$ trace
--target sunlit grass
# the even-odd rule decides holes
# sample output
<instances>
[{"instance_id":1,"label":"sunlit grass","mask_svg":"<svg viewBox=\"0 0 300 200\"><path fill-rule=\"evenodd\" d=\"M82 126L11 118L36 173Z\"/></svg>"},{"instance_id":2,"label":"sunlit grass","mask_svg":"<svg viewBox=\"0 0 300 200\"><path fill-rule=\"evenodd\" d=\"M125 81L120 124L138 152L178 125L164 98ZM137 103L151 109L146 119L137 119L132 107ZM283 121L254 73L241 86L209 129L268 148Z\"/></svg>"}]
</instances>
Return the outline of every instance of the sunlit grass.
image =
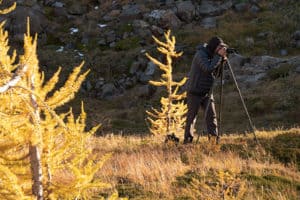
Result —
<instances>
[{"instance_id":1,"label":"sunlit grass","mask_svg":"<svg viewBox=\"0 0 300 200\"><path fill-rule=\"evenodd\" d=\"M300 179L299 169L297 168L296 163L282 163L269 151L273 144L284 146L284 140L277 140L281 137L285 138L291 134L295 136L295 140L300 137L300 129L296 127L288 130L278 128L271 131L260 130L256 131L256 135L261 145L256 145L251 134L236 134L223 136L221 140L221 145L216 145L208 141L206 137L200 137L198 144L188 145L180 145L164 144L164 137L139 137L135 136L125 137L111 135L104 137L95 138L91 144L94 148L94 153L99 154L99 158L105 153L110 152L114 152L110 160L108 160L98 174L101 179L111 183L122 192L119 194L135 199L180 199L187 195L191 199L197 199L196 191L198 191L198 197L203 197L199 191L205 192L209 196L214 196L219 195L213 189L225 194L234 199L295 199L299 195ZM222 187L215 186L214 183L230 184L235 190L229 188L223 190ZM206 190L196 190L199 186L204 187L212 187Z\"/></svg>"}]
</instances>

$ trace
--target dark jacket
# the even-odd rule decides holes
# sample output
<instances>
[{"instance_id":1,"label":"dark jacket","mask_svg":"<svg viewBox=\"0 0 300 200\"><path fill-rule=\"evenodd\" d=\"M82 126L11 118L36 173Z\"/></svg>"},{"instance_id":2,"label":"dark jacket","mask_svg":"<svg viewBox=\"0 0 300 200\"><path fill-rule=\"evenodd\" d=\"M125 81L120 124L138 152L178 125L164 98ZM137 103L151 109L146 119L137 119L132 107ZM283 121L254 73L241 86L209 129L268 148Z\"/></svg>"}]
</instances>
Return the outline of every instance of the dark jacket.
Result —
<instances>
[{"instance_id":1,"label":"dark jacket","mask_svg":"<svg viewBox=\"0 0 300 200\"><path fill-rule=\"evenodd\" d=\"M206 45L202 45L197 48L197 51L193 59L190 74L189 72L189 77L187 91L189 93L197 95L204 96L209 93L210 90L213 85L213 82L215 78L213 73L221 63L222 59L222 57L216 54L215 54L210 57L208 51L205 46Z\"/></svg>"}]
</instances>

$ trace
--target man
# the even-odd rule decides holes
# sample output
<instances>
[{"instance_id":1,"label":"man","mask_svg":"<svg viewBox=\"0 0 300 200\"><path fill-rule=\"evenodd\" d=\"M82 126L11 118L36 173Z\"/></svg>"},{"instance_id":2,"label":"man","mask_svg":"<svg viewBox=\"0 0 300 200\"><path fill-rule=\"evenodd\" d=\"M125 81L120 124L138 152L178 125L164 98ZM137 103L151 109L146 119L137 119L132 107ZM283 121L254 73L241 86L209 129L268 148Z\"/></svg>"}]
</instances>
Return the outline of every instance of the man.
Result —
<instances>
[{"instance_id":1,"label":"man","mask_svg":"<svg viewBox=\"0 0 300 200\"><path fill-rule=\"evenodd\" d=\"M207 44L202 45L198 47L197 51L193 59L191 68L189 76L189 80L187 88L187 106L188 110L187 114L185 132L184 139L184 143L192 143L194 135L193 134L194 127L196 120L197 114L200 107L204 110L206 123L209 139L213 136L216 140L216 143L219 143L219 139L217 127L217 123L215 107L214 102L213 95L210 91L212 90L213 84L217 70L227 58L226 55L226 50L227 46L220 37L212 37Z\"/></svg>"}]
</instances>

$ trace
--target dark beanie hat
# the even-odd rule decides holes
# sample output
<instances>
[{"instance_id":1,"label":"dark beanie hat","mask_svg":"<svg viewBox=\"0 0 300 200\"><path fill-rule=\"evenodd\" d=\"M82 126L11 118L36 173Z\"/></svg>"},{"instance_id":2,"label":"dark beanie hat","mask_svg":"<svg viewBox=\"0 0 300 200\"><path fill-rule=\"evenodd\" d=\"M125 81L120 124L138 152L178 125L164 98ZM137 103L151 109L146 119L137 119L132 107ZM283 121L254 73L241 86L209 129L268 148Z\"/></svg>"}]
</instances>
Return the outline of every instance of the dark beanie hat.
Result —
<instances>
[{"instance_id":1,"label":"dark beanie hat","mask_svg":"<svg viewBox=\"0 0 300 200\"><path fill-rule=\"evenodd\" d=\"M212 56L213 55L215 50L219 44L226 46L227 46L220 37L214 36L216 37L212 37L209 41L206 48L208 49L210 56Z\"/></svg>"}]
</instances>

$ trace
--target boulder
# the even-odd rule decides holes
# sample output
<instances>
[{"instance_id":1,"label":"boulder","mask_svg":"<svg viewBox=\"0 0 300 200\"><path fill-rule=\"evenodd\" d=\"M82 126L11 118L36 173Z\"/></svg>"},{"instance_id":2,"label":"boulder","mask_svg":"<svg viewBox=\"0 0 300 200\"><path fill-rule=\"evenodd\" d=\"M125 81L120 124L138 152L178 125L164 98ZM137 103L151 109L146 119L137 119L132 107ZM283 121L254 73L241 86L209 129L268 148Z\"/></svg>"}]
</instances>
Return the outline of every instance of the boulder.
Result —
<instances>
[{"instance_id":1,"label":"boulder","mask_svg":"<svg viewBox=\"0 0 300 200\"><path fill-rule=\"evenodd\" d=\"M287 56L288 55L288 51L285 49L280 49L280 55L283 56Z\"/></svg>"},{"instance_id":2,"label":"boulder","mask_svg":"<svg viewBox=\"0 0 300 200\"><path fill-rule=\"evenodd\" d=\"M298 30L294 32L292 37L294 38L292 39L299 40L300 40L300 30Z\"/></svg>"},{"instance_id":3,"label":"boulder","mask_svg":"<svg viewBox=\"0 0 300 200\"><path fill-rule=\"evenodd\" d=\"M30 7L24 6L17 6L16 9L7 15L8 18L6 26L7 26L9 31L13 36L14 34L14 40L19 41L19 40L23 41L23 37L19 36L22 35L27 32L27 17L31 18L30 19L30 28L31 34L40 33L44 32L49 23L49 22L42 11L36 7L35 8L35 9Z\"/></svg>"},{"instance_id":4,"label":"boulder","mask_svg":"<svg viewBox=\"0 0 300 200\"><path fill-rule=\"evenodd\" d=\"M285 59L273 57L271 56L255 56L251 58L251 65L253 65L257 67L269 67L267 68L272 67L277 65L277 64L285 61Z\"/></svg>"},{"instance_id":5,"label":"boulder","mask_svg":"<svg viewBox=\"0 0 300 200\"><path fill-rule=\"evenodd\" d=\"M163 15L161 19L160 24L162 27L175 29L180 27L182 23L172 10L167 10Z\"/></svg>"},{"instance_id":6,"label":"boulder","mask_svg":"<svg viewBox=\"0 0 300 200\"><path fill-rule=\"evenodd\" d=\"M239 54L232 54L228 57L230 64L231 64L233 68L237 68L237 69L243 66L248 59L248 58L245 57Z\"/></svg>"},{"instance_id":7,"label":"boulder","mask_svg":"<svg viewBox=\"0 0 300 200\"><path fill-rule=\"evenodd\" d=\"M68 15L68 13L65 7L55 7L53 10L53 17L63 19L67 19Z\"/></svg>"},{"instance_id":8,"label":"boulder","mask_svg":"<svg viewBox=\"0 0 300 200\"><path fill-rule=\"evenodd\" d=\"M125 4L127 5L123 6L122 11L119 17L123 21L130 21L136 19L141 19L142 17L143 11L144 13L145 7L143 5L137 4L139 5L131 4Z\"/></svg>"},{"instance_id":9,"label":"boulder","mask_svg":"<svg viewBox=\"0 0 300 200\"><path fill-rule=\"evenodd\" d=\"M103 17L103 20L108 21L112 21L114 19L118 18L120 16L121 12L121 10L120 9L116 9L111 11Z\"/></svg>"},{"instance_id":10,"label":"boulder","mask_svg":"<svg viewBox=\"0 0 300 200\"><path fill-rule=\"evenodd\" d=\"M141 64L137 61L133 62L130 68L130 69L129 73L133 75L134 74L136 74L139 69L140 65Z\"/></svg>"},{"instance_id":11,"label":"boulder","mask_svg":"<svg viewBox=\"0 0 300 200\"><path fill-rule=\"evenodd\" d=\"M240 2L242 3L238 3L233 6L234 10L238 12L244 12L249 10L251 6L251 4L246 2Z\"/></svg>"},{"instance_id":12,"label":"boulder","mask_svg":"<svg viewBox=\"0 0 300 200\"><path fill-rule=\"evenodd\" d=\"M108 32L104 35L106 36L105 39L106 37L106 42L109 43L115 42L116 40L116 35L115 31L112 30Z\"/></svg>"},{"instance_id":13,"label":"boulder","mask_svg":"<svg viewBox=\"0 0 300 200\"><path fill-rule=\"evenodd\" d=\"M147 84L148 85L142 85L137 87L136 90L136 96L140 97L141 98L146 97L144 98L149 98L155 93L156 89L157 88L151 85Z\"/></svg>"},{"instance_id":14,"label":"boulder","mask_svg":"<svg viewBox=\"0 0 300 200\"><path fill-rule=\"evenodd\" d=\"M101 89L104 84L105 83L104 78L100 77L100 79L99 77L95 84L95 88L97 91Z\"/></svg>"},{"instance_id":15,"label":"boulder","mask_svg":"<svg viewBox=\"0 0 300 200\"><path fill-rule=\"evenodd\" d=\"M138 81L143 84L148 84L148 83L152 78L152 76L150 75L146 75L145 72L140 72L140 70L137 74Z\"/></svg>"},{"instance_id":16,"label":"boulder","mask_svg":"<svg viewBox=\"0 0 300 200\"><path fill-rule=\"evenodd\" d=\"M151 27L152 34L155 36L159 36L163 34L164 32L165 31L161 28L157 26L153 25Z\"/></svg>"},{"instance_id":17,"label":"boulder","mask_svg":"<svg viewBox=\"0 0 300 200\"><path fill-rule=\"evenodd\" d=\"M105 99L109 99L115 94L117 90L114 84L112 83L107 83L103 85L102 88L101 98Z\"/></svg>"},{"instance_id":18,"label":"boulder","mask_svg":"<svg viewBox=\"0 0 300 200\"><path fill-rule=\"evenodd\" d=\"M261 12L259 11L262 9L259 9L261 8L256 5L252 5L250 8L250 12L255 13Z\"/></svg>"},{"instance_id":19,"label":"boulder","mask_svg":"<svg viewBox=\"0 0 300 200\"><path fill-rule=\"evenodd\" d=\"M153 76L156 70L156 65L151 61L149 61L147 65L147 67L145 71L145 75Z\"/></svg>"},{"instance_id":20,"label":"boulder","mask_svg":"<svg viewBox=\"0 0 300 200\"><path fill-rule=\"evenodd\" d=\"M163 28L170 28L175 29L180 27L182 23L180 20L172 10L153 10L153 11L145 17L149 19L149 21L150 21L157 24L159 26Z\"/></svg>"},{"instance_id":21,"label":"boulder","mask_svg":"<svg viewBox=\"0 0 300 200\"><path fill-rule=\"evenodd\" d=\"M142 20L134 20L132 24L133 27L136 28L143 28L141 29L146 28L150 27L149 23L146 22Z\"/></svg>"},{"instance_id":22,"label":"boulder","mask_svg":"<svg viewBox=\"0 0 300 200\"><path fill-rule=\"evenodd\" d=\"M58 8L62 8L66 5L64 3L56 1L57 2L54 2L50 0L51 1L47 1L49 2L45 5L52 5L50 6ZM52 2L54 3L51 3Z\"/></svg>"},{"instance_id":23,"label":"boulder","mask_svg":"<svg viewBox=\"0 0 300 200\"><path fill-rule=\"evenodd\" d=\"M230 0L224 2L208 0L202 0L200 5L196 10L196 14L200 16L213 16L222 14L225 11L231 8L232 6L232 1Z\"/></svg>"},{"instance_id":24,"label":"boulder","mask_svg":"<svg viewBox=\"0 0 300 200\"><path fill-rule=\"evenodd\" d=\"M215 28L217 27L217 22L215 17L208 17L204 18L201 22L201 26L206 29Z\"/></svg>"},{"instance_id":25,"label":"boulder","mask_svg":"<svg viewBox=\"0 0 300 200\"><path fill-rule=\"evenodd\" d=\"M175 4L177 9L176 13L179 18L183 21L188 22L192 21L195 15L195 11L196 9L192 1L181 1Z\"/></svg>"},{"instance_id":26,"label":"boulder","mask_svg":"<svg viewBox=\"0 0 300 200\"><path fill-rule=\"evenodd\" d=\"M246 46L251 47L255 44L254 38L252 37L246 37L245 42L246 42Z\"/></svg>"},{"instance_id":27,"label":"boulder","mask_svg":"<svg viewBox=\"0 0 300 200\"><path fill-rule=\"evenodd\" d=\"M68 9L67 9L69 14L74 15L82 15L87 12L87 6L85 5L83 5L79 2L81 1L72 1L72 3Z\"/></svg>"},{"instance_id":28,"label":"boulder","mask_svg":"<svg viewBox=\"0 0 300 200\"><path fill-rule=\"evenodd\" d=\"M124 87L127 89L134 87L136 83L137 82L136 77L130 77L132 78L128 77L127 77L124 84Z\"/></svg>"}]
</instances>

